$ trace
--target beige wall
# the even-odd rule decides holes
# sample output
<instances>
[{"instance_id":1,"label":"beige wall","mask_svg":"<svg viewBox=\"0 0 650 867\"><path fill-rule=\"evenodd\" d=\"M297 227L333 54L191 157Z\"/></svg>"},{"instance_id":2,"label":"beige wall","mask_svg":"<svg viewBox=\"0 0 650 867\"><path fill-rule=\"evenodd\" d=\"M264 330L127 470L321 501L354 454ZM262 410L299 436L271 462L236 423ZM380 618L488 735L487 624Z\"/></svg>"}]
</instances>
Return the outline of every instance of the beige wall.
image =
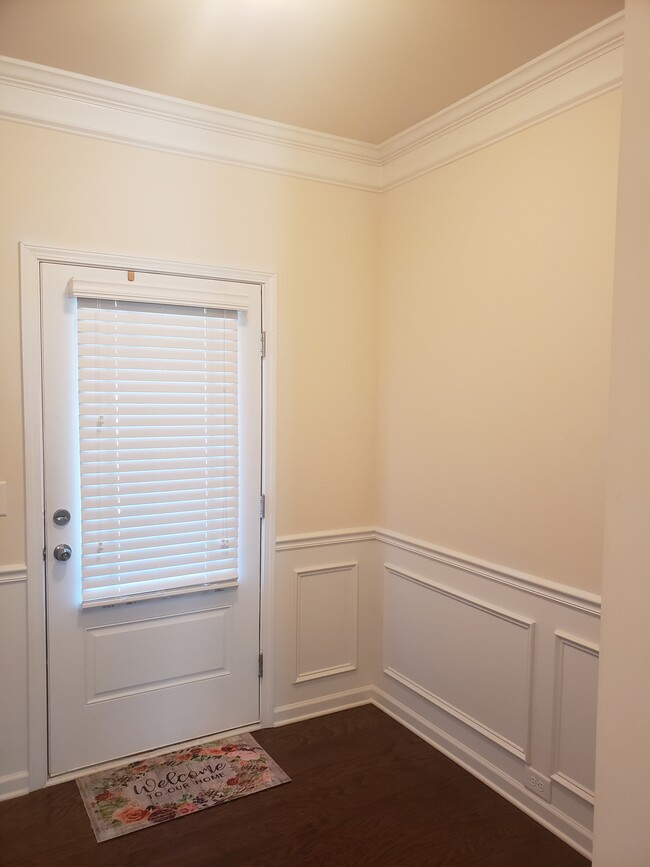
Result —
<instances>
[{"instance_id":1,"label":"beige wall","mask_svg":"<svg viewBox=\"0 0 650 867\"><path fill-rule=\"evenodd\" d=\"M378 198L372 194L85 138L6 122L0 126L0 277L2 312L0 319L0 363L3 409L0 415L0 478L10 481L10 514L0 519L0 563L24 563L18 245L19 241L73 249L119 253L278 272L278 434L277 529L279 534L365 525L372 521L375 465L373 442L375 365L373 356Z\"/></svg>"},{"instance_id":2,"label":"beige wall","mask_svg":"<svg viewBox=\"0 0 650 867\"><path fill-rule=\"evenodd\" d=\"M650 864L649 777L650 688L647 680L650 667L650 403L650 113L650 0L627 0L626 11L624 90L621 149L621 168L614 299L610 441L605 544L600 686L599 691L594 850L594 867L646 867Z\"/></svg>"},{"instance_id":3,"label":"beige wall","mask_svg":"<svg viewBox=\"0 0 650 867\"><path fill-rule=\"evenodd\" d=\"M552 580L598 591L601 571L603 494L620 94L613 93L590 102L389 192L382 201L378 439L379 525L458 551Z\"/></svg>"},{"instance_id":4,"label":"beige wall","mask_svg":"<svg viewBox=\"0 0 650 867\"><path fill-rule=\"evenodd\" d=\"M279 535L376 524L508 567L597 591L600 577L605 427L614 228L619 96L611 93L380 196L9 123L1 125L0 168L4 207L0 214L0 339L3 411L0 417L0 478L9 480L10 512L0 520L0 563L23 562L23 522L18 267L18 241L275 271L279 274L278 443L277 528Z\"/></svg>"}]
</instances>

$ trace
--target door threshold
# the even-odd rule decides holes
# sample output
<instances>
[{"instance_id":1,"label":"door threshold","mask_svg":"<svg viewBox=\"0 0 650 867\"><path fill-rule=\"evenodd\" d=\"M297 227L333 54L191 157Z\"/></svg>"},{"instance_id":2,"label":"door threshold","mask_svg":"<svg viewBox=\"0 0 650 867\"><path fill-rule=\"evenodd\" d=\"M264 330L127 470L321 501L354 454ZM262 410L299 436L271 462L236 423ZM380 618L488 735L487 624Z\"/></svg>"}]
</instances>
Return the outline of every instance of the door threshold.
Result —
<instances>
[{"instance_id":1,"label":"door threshold","mask_svg":"<svg viewBox=\"0 0 650 867\"><path fill-rule=\"evenodd\" d=\"M261 730L262 725L260 721L226 731L210 733L194 739L175 743L160 747L150 751L131 754L106 762L84 767L65 773L49 776L45 784L46 787L69 781L101 771L114 769L131 762L153 758L171 752L199 745L209 740L221 739Z\"/></svg>"}]
</instances>

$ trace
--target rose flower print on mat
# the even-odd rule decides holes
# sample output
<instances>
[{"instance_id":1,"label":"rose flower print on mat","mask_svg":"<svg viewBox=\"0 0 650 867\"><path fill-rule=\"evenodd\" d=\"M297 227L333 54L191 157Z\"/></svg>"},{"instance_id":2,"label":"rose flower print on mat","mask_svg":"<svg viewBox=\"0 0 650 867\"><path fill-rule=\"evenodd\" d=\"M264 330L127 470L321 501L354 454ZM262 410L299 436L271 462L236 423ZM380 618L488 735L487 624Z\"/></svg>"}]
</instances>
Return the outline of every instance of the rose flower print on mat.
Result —
<instances>
[{"instance_id":1,"label":"rose flower print on mat","mask_svg":"<svg viewBox=\"0 0 650 867\"><path fill-rule=\"evenodd\" d=\"M187 748L160 756L132 763L117 769L96 773L76 780L96 837L99 842L173 819L290 781L291 780L250 735L245 734Z\"/></svg>"}]
</instances>

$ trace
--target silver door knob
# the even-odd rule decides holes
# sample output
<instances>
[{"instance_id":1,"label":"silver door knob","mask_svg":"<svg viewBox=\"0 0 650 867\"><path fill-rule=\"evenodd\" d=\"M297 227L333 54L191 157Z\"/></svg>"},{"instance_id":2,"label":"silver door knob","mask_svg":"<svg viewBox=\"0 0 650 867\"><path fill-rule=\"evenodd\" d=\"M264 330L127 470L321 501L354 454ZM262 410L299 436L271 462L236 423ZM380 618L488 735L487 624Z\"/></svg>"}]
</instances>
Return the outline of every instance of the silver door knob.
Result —
<instances>
[{"instance_id":1,"label":"silver door knob","mask_svg":"<svg viewBox=\"0 0 650 867\"><path fill-rule=\"evenodd\" d=\"M70 546L66 544L58 544L54 549L53 554L55 559L63 562L67 561L71 558L72 554L72 550Z\"/></svg>"}]
</instances>

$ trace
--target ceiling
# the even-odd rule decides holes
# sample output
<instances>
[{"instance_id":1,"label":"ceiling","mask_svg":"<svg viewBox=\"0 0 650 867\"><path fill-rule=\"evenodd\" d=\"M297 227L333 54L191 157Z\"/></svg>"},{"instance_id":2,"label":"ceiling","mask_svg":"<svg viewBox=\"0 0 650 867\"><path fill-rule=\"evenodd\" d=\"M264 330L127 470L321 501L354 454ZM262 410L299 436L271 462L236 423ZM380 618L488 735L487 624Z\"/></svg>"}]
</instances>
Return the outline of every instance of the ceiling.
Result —
<instances>
[{"instance_id":1,"label":"ceiling","mask_svg":"<svg viewBox=\"0 0 650 867\"><path fill-rule=\"evenodd\" d=\"M375 144L385 140L473 92L623 8L624 0L0 0L0 54L224 109Z\"/></svg>"}]
</instances>

